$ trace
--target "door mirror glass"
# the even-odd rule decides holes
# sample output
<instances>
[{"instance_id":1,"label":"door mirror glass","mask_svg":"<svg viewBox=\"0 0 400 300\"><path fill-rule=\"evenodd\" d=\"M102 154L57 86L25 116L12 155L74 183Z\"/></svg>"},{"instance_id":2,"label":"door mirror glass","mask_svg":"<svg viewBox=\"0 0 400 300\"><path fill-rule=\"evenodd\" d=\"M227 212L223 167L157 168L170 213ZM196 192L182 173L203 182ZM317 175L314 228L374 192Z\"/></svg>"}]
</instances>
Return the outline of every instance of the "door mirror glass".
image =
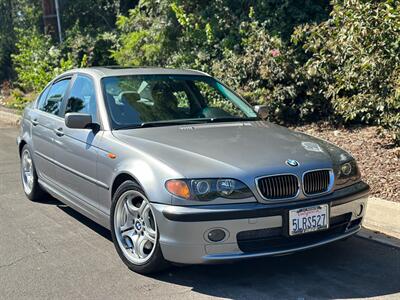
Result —
<instances>
[{"instance_id":1,"label":"door mirror glass","mask_svg":"<svg viewBox=\"0 0 400 300\"><path fill-rule=\"evenodd\" d=\"M264 120L268 118L268 114L269 115L267 106L263 105L257 105L253 107L255 108L254 109L257 113L260 118Z\"/></svg>"},{"instance_id":2,"label":"door mirror glass","mask_svg":"<svg viewBox=\"0 0 400 300\"><path fill-rule=\"evenodd\" d=\"M65 116L65 124L68 128L81 129L86 129L91 128L92 122L92 118L90 114L78 113L67 113Z\"/></svg>"}]
</instances>

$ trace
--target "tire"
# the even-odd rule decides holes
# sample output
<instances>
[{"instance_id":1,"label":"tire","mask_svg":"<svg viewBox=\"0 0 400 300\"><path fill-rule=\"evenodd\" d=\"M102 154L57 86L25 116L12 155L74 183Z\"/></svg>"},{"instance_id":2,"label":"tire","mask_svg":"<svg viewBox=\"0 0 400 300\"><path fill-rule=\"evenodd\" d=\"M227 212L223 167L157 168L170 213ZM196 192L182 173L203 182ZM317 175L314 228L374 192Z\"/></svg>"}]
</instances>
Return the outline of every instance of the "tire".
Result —
<instances>
[{"instance_id":1,"label":"tire","mask_svg":"<svg viewBox=\"0 0 400 300\"><path fill-rule=\"evenodd\" d=\"M130 270L142 274L146 274L155 273L165 269L168 265L167 261L163 257L159 242L159 231L157 225L150 203L141 187L136 182L128 180L121 184L117 189L113 197L111 209L110 224L112 239L117 252L121 259Z\"/></svg>"},{"instance_id":2,"label":"tire","mask_svg":"<svg viewBox=\"0 0 400 300\"><path fill-rule=\"evenodd\" d=\"M42 202L47 201L48 195L41 187L38 182L38 178L33 159L31 150L27 144L25 144L22 149L21 153L20 164L20 171L22 184L24 192L27 198L32 201L37 202ZM29 166L25 164L28 163L27 156L29 159Z\"/></svg>"}]
</instances>

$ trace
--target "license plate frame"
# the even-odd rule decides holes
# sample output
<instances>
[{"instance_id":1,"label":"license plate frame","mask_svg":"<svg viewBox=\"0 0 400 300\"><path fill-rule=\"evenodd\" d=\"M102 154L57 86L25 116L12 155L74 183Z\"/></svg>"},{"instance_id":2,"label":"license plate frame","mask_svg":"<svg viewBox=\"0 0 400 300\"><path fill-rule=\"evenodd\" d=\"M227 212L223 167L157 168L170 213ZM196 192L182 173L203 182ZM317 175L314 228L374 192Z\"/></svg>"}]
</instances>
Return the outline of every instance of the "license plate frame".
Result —
<instances>
[{"instance_id":1,"label":"license plate frame","mask_svg":"<svg viewBox=\"0 0 400 300\"><path fill-rule=\"evenodd\" d=\"M288 211L288 230L289 236L295 236L329 229L330 208L328 204L322 204L294 209Z\"/></svg>"}]
</instances>

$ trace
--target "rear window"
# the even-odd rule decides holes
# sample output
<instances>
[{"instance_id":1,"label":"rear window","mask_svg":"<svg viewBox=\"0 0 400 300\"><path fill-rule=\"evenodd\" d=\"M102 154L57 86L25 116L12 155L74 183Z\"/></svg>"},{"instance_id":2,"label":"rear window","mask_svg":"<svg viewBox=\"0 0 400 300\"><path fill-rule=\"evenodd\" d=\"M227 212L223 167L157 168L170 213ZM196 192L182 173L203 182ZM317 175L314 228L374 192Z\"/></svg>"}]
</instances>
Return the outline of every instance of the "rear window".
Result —
<instances>
[{"instance_id":1,"label":"rear window","mask_svg":"<svg viewBox=\"0 0 400 300\"><path fill-rule=\"evenodd\" d=\"M69 77L68 79L64 79L55 83L51 86L46 98L46 100L42 101L40 100L38 109L46 112L52 114L57 115L59 114L63 98L68 87L70 81Z\"/></svg>"}]
</instances>

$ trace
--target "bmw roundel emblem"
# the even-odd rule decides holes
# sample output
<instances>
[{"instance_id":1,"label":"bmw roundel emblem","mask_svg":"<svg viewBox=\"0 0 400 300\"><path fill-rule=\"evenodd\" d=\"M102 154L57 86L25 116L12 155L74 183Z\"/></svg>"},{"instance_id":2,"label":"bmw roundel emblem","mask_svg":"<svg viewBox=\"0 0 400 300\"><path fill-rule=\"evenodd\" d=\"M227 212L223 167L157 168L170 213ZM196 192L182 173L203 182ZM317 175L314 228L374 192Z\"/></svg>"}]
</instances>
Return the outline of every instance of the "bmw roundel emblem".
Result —
<instances>
[{"instance_id":1,"label":"bmw roundel emblem","mask_svg":"<svg viewBox=\"0 0 400 300\"><path fill-rule=\"evenodd\" d=\"M286 160L286 164L293 167L299 166L299 162L295 160L291 159L287 159L289 160Z\"/></svg>"}]
</instances>

